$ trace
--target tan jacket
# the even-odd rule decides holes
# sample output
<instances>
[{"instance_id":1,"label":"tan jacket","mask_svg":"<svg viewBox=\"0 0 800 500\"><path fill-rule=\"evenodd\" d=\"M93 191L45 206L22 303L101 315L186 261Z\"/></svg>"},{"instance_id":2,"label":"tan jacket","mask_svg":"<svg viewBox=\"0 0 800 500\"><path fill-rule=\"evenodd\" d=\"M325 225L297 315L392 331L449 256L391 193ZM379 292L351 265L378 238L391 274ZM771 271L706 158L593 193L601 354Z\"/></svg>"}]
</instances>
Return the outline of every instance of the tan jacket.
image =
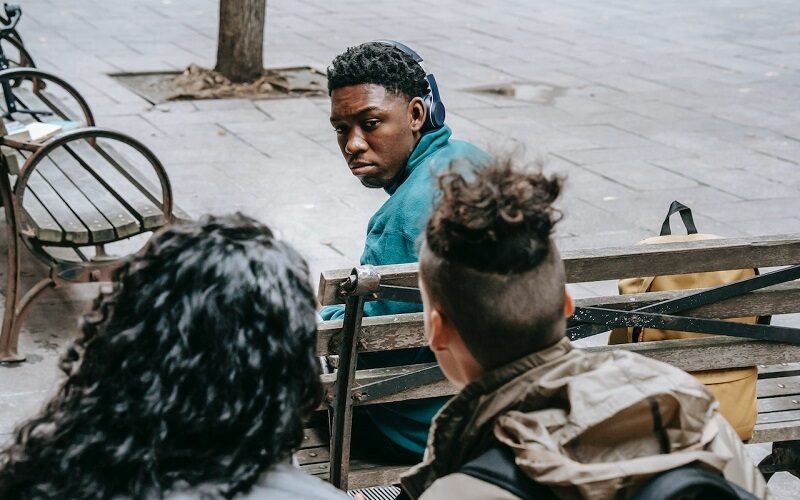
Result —
<instances>
[{"instance_id":1,"label":"tan jacket","mask_svg":"<svg viewBox=\"0 0 800 500\"><path fill-rule=\"evenodd\" d=\"M450 498L465 500L483 498L512 499L516 497L490 484L456 472L467 462L500 441L514 451L517 465L535 481L548 487L562 499L611 499L621 490L624 498L658 473L692 463L700 464L723 473L725 477L761 498L768 497L765 481L745 453L742 443L717 411L717 403L706 389L690 375L669 365L622 350L593 354L574 348L566 338L553 346L487 373L465 388L440 411L432 425L425 460L402 477L402 486L411 498L427 500Z\"/></svg>"}]
</instances>

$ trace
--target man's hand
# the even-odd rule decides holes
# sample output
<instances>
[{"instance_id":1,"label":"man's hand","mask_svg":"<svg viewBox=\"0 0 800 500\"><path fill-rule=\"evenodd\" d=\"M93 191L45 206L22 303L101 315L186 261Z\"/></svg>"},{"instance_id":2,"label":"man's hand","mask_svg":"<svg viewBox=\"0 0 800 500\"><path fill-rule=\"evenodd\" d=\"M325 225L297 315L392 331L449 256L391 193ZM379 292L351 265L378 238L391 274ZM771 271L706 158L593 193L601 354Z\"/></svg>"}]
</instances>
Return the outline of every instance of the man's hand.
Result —
<instances>
[{"instance_id":1,"label":"man's hand","mask_svg":"<svg viewBox=\"0 0 800 500\"><path fill-rule=\"evenodd\" d=\"M358 493L354 495L354 500L366 500L366 498L362 493Z\"/></svg>"}]
</instances>

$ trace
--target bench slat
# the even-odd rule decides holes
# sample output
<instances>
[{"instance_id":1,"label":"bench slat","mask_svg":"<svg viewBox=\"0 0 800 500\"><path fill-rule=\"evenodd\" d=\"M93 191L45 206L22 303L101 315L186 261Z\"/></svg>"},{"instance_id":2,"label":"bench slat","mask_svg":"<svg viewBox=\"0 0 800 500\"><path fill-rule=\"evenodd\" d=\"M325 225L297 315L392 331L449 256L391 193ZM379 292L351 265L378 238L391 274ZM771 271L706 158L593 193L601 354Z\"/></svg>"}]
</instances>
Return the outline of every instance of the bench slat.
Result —
<instances>
[{"instance_id":1,"label":"bench slat","mask_svg":"<svg viewBox=\"0 0 800 500\"><path fill-rule=\"evenodd\" d=\"M348 489L353 489L366 488L371 486L393 484L397 483L401 474L408 470L410 466L394 465L381 465L364 463L356 460L352 460L350 473L348 477ZM300 466L303 471L325 480L329 480L329 463Z\"/></svg>"},{"instance_id":2,"label":"bench slat","mask_svg":"<svg viewBox=\"0 0 800 500\"><path fill-rule=\"evenodd\" d=\"M729 337L710 337L610 346L604 346L585 348L590 352L602 352L617 349L629 350L673 365L687 371L692 371L752 366L759 363L774 364L800 359L800 346L745 340ZM410 399L417 399L441 396L447 396L457 393L455 387L445 380L372 400L368 399L353 404L371 404ZM800 393L800 377L789 377L781 379L769 379L759 382L759 397L777 396ZM356 386L404 374L412 370L435 365L431 364L414 365L356 371ZM336 374L324 374L322 378L323 384L330 393L333 389ZM777 383L785 384L786 388L778 388Z\"/></svg>"},{"instance_id":3,"label":"bench slat","mask_svg":"<svg viewBox=\"0 0 800 500\"><path fill-rule=\"evenodd\" d=\"M113 194L107 189L72 156L63 148L57 148L48 155L48 159L52 161L74 184L114 228L117 238L121 239L143 232L139 222Z\"/></svg>"},{"instance_id":4,"label":"bench slat","mask_svg":"<svg viewBox=\"0 0 800 500\"><path fill-rule=\"evenodd\" d=\"M790 282L770 287L741 296L687 311L688 315L704 318L723 318L791 313L800 310L800 282ZM369 352L426 346L422 313L409 313L389 316L371 317L363 318L361 339L363 343L362 352ZM574 304L579 307L588 307L593 306L615 308L628 310L662 301L686 296L698 290L681 290L679 291L656 292L618 296L577 299ZM342 320L319 322L316 348L319 355L337 354L336 344L331 350L331 339L341 335Z\"/></svg>"},{"instance_id":5,"label":"bench slat","mask_svg":"<svg viewBox=\"0 0 800 500\"><path fill-rule=\"evenodd\" d=\"M327 463L330 459L330 451L327 445L317 447L300 449L294 455L300 465L306 465L318 463Z\"/></svg>"},{"instance_id":6,"label":"bench slat","mask_svg":"<svg viewBox=\"0 0 800 500\"><path fill-rule=\"evenodd\" d=\"M37 227L41 225L42 221L36 221L32 224L37 238L54 243L67 242L78 244L87 244L91 243L89 231L50 185L37 170L29 177L28 188L38 199L41 204L62 229L62 239L58 241L52 241L45 239L48 234L37 232ZM23 199L23 204L27 206L27 201ZM29 213L29 218L33 219L33 214Z\"/></svg>"},{"instance_id":7,"label":"bench slat","mask_svg":"<svg viewBox=\"0 0 800 500\"><path fill-rule=\"evenodd\" d=\"M301 444L301 449L311 448L326 445L329 441L329 434L327 428L314 427L312 428L305 428L303 440Z\"/></svg>"},{"instance_id":8,"label":"bench slat","mask_svg":"<svg viewBox=\"0 0 800 500\"><path fill-rule=\"evenodd\" d=\"M145 230L161 227L164 221L160 203L156 204L150 199L149 195L141 190L126 177L122 175L116 167L105 157L84 140L71 142L65 149L98 179L102 179L105 188L113 194L139 221Z\"/></svg>"},{"instance_id":9,"label":"bench slat","mask_svg":"<svg viewBox=\"0 0 800 500\"><path fill-rule=\"evenodd\" d=\"M64 240L64 232L58 223L41 203L33 189L31 188L24 200L24 215L33 229L35 235L40 241L58 243Z\"/></svg>"},{"instance_id":10,"label":"bench slat","mask_svg":"<svg viewBox=\"0 0 800 500\"><path fill-rule=\"evenodd\" d=\"M744 268L782 266L788 263L800 263L800 239L795 235L779 235L766 237L738 238L613 248L593 249L568 252L562 254L566 270L568 283L589 282L642 276L665 275ZM383 283L405 286L417 286L418 263L377 266ZM318 297L322 305L344 303L336 292L338 285L348 277L351 269L339 269L321 273Z\"/></svg>"},{"instance_id":11,"label":"bench slat","mask_svg":"<svg viewBox=\"0 0 800 500\"><path fill-rule=\"evenodd\" d=\"M746 442L751 444L756 443L766 443L800 439L800 421L795 421L791 422L785 422L773 423L757 424L754 429L753 438Z\"/></svg>"},{"instance_id":12,"label":"bench slat","mask_svg":"<svg viewBox=\"0 0 800 500\"><path fill-rule=\"evenodd\" d=\"M44 157L36 170L51 186L90 232L91 242L96 243L108 242L116 239L116 234L114 228L88 199L84 193L80 191L49 157ZM52 213L58 207L50 207L45 202L45 207Z\"/></svg>"},{"instance_id":13,"label":"bench slat","mask_svg":"<svg viewBox=\"0 0 800 500\"><path fill-rule=\"evenodd\" d=\"M758 381L758 394L759 398L792 395L796 395L800 394L800 376L794 376L792 377L776 378L761 380Z\"/></svg>"},{"instance_id":14,"label":"bench slat","mask_svg":"<svg viewBox=\"0 0 800 500\"><path fill-rule=\"evenodd\" d=\"M107 143L103 143L101 147L98 142L98 151L109 160L121 174L125 176L132 183L148 194L148 198L161 209L163 208L161 191L160 187L157 187L143 174L122 155ZM173 202L173 214L177 222L191 221L191 217Z\"/></svg>"}]
</instances>

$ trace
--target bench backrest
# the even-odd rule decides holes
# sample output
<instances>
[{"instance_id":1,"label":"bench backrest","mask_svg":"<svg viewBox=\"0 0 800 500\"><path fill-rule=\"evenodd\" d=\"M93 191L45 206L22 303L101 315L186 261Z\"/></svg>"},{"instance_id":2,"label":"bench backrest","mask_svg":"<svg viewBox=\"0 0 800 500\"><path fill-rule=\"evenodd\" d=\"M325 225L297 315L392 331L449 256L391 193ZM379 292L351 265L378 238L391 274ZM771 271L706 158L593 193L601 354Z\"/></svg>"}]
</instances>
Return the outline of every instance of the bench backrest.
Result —
<instances>
[{"instance_id":1,"label":"bench backrest","mask_svg":"<svg viewBox=\"0 0 800 500\"><path fill-rule=\"evenodd\" d=\"M756 267L761 268L786 266L800 263L800 238L795 235L727 239L563 252L568 283L582 283L645 276L677 274ZM688 371L728 368L791 362L800 359L800 346L720 336L702 338L587 348L592 351L627 349L671 364ZM773 315L800 312L800 283L790 282L691 310L683 314L709 318L725 318L761 315ZM363 318L359 336L359 352L385 351L425 346L422 313ZM455 394L456 388L441 378L405 389L400 383L397 392L376 397L354 398L353 406ZM597 306L630 310L655 302L688 295L690 290L617 296L595 297L575 300L578 307ZM350 268L324 272L320 279L318 297L322 305L337 304L345 300L336 292L351 273ZM376 267L382 284L416 287L418 275L417 263ZM420 365L357 371L353 385L347 388L347 395L354 394L354 389L369 383L382 381L424 368L430 365ZM342 321L320 322L316 351L320 355L337 354L343 331ZM328 391L328 401L336 401L339 395L334 393L336 375L323 375L323 381Z\"/></svg>"}]
</instances>

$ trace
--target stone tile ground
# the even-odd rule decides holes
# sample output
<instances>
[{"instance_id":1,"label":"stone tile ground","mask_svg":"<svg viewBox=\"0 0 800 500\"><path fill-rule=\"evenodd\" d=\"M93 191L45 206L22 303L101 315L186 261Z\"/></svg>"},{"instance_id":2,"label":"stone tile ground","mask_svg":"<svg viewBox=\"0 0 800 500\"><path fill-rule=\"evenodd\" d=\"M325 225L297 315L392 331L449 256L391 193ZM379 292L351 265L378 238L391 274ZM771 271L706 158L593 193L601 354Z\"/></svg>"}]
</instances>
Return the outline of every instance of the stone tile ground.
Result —
<instances>
[{"instance_id":1,"label":"stone tile ground","mask_svg":"<svg viewBox=\"0 0 800 500\"><path fill-rule=\"evenodd\" d=\"M344 47L375 38L401 39L421 52L438 77L454 134L496 152L516 150L529 160L545 159L548 169L565 174L568 185L561 203L566 218L559 228L559 245L568 249L628 244L655 233L668 204L676 198L694 207L700 230L733 236L799 232L798 196L800 189L800 33L797 29L800 3L792 0L634 2L621 0L505 1L450 0L403 2L386 0L269 0L265 57L267 66L311 65L323 69ZM111 79L107 73L185 68L190 62L212 67L215 59L216 0L27 0L20 30L39 66L72 81L91 103L99 124L128 132L152 146L167 166L179 204L194 215L242 211L272 224L308 257L314 271L353 265L360 253L366 221L386 197L382 192L364 190L347 172L327 121L327 98L251 102L243 100L179 102L153 107ZM0 368L0 439L7 437L16 420L36 409L55 385L57 355L95 290L92 286L54 292L35 310L22 335L22 350L31 356L28 364ZM559 96L540 103L466 92L467 88L511 82L532 82L556 86ZM772 483L776 497L790 498L800 493L797 480L777 476ZM614 289L611 283L574 287L579 296ZM26 274L41 272L31 262Z\"/></svg>"}]
</instances>

